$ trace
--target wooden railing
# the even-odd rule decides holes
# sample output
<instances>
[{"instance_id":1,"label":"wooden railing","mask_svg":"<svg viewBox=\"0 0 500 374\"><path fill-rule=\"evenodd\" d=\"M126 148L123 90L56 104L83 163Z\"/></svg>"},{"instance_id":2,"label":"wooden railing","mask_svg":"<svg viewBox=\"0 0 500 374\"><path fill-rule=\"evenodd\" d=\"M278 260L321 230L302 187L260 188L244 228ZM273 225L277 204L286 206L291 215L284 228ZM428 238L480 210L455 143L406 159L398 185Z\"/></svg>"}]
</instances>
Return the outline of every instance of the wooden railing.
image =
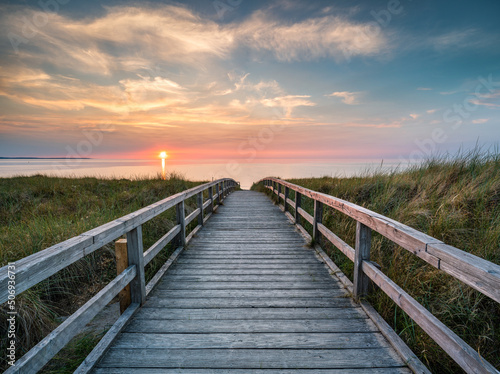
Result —
<instances>
[{"instance_id":1,"label":"wooden railing","mask_svg":"<svg viewBox=\"0 0 500 374\"><path fill-rule=\"evenodd\" d=\"M430 312L384 274L376 263L370 261L371 230L375 231L414 254L428 263L452 276L500 303L500 266L446 244L436 239L403 224L350 202L321 193L275 178L265 178L260 181L277 196L279 205L283 200L282 209L305 235L310 236L301 224L303 218L312 225L312 238L316 244L322 236L329 241L355 263L352 284L328 258L330 265L335 272L339 272L340 278L352 292L355 299L359 301L369 290L370 281L374 283L384 292L403 310L451 357L468 373L499 373L496 369ZM332 207L357 221L356 232L355 249L350 246L322 224L323 205ZM314 212L312 216L301 207L302 195L314 200ZM295 192L294 202L289 199L290 190ZM290 206L296 211L293 217L288 211Z\"/></svg>"},{"instance_id":2,"label":"wooden railing","mask_svg":"<svg viewBox=\"0 0 500 374\"><path fill-rule=\"evenodd\" d=\"M32 373L38 371L114 298L121 290L130 285L131 304L76 371L80 373L85 373L92 369L102 353L142 303L147 295L190 240L217 208L220 202L239 184L232 179L220 179L181 192L120 218L15 262L15 295L19 294L123 235L127 236L128 267L99 292L15 363L5 373ZM167 233L147 250L143 251L142 232L141 225L169 209L175 207L177 224ZM169 242L174 242L177 249L146 286L145 282L145 267ZM0 304L6 302L11 294L8 282L12 280L12 272L7 265L0 269ZM197 208L185 218L185 200L197 195ZM198 224L186 237L186 226L198 217ZM208 199L204 201L203 193L208 189Z\"/></svg>"}]
</instances>

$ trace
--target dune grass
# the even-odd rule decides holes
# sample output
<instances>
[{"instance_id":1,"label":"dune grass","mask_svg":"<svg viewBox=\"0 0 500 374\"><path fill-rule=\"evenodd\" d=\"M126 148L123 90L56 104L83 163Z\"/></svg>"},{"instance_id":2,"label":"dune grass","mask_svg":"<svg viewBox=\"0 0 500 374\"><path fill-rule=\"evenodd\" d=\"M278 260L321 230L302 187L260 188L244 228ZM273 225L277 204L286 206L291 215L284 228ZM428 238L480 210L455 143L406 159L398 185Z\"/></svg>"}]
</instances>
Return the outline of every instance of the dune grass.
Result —
<instances>
[{"instance_id":1,"label":"dune grass","mask_svg":"<svg viewBox=\"0 0 500 374\"><path fill-rule=\"evenodd\" d=\"M50 177L40 175L29 177L0 178L0 266L25 257L181 191L191 188L201 183L188 181L173 173L165 181L159 178L141 179L70 178ZM106 285L116 274L113 242L102 248L17 296L17 358L20 357L57 326L62 317L70 315ZM44 372L51 373L73 372L103 334L86 333L70 344ZM170 209L142 225L145 250L175 225L175 209ZM146 267L146 276L148 281L170 255L172 249L168 246ZM0 350L5 353L6 335L6 304L0 306L1 322ZM187 199L186 208L188 214L196 208L196 199ZM3 359L0 369L7 369Z\"/></svg>"},{"instance_id":2,"label":"dune grass","mask_svg":"<svg viewBox=\"0 0 500 374\"><path fill-rule=\"evenodd\" d=\"M289 179L290 182L352 202L394 219L456 247L500 265L500 153L476 151L452 157L436 157L404 171L378 172L350 178L330 178ZM494 301L439 270L434 268L402 248L375 233L372 243L371 259L381 265L384 272L496 367L500 369L500 305ZM413 321L382 292L378 290L369 297L369 301L429 368L435 373L456 373L462 371ZM354 247L355 233L355 221L339 212L325 207L323 223L350 245ZM322 242L323 246L335 262L352 281L353 263L332 245ZM312 215L313 202L303 196L302 207ZM255 184L254 189L264 190Z\"/></svg>"}]
</instances>

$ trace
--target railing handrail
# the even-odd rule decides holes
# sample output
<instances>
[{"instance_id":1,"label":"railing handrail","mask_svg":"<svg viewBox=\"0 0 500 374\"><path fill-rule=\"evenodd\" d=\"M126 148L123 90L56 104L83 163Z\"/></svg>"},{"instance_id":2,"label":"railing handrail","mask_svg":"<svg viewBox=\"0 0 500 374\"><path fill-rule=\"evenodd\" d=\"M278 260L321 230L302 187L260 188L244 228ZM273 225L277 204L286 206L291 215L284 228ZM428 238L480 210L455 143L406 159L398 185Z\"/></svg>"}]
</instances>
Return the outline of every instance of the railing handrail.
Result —
<instances>
[{"instance_id":1,"label":"railing handrail","mask_svg":"<svg viewBox=\"0 0 500 374\"><path fill-rule=\"evenodd\" d=\"M143 208L116 219L31 255L15 261L16 267L16 291L17 295L80 259L158 215L202 191L226 181L234 181L229 178L225 178L200 185L175 194ZM8 264L0 269L0 305L7 301Z\"/></svg>"},{"instance_id":2,"label":"railing handrail","mask_svg":"<svg viewBox=\"0 0 500 374\"><path fill-rule=\"evenodd\" d=\"M372 229L419 257L428 263L472 287L500 303L500 266L454 247L399 222L350 202L273 177L269 177L259 180L278 197L278 202L283 199L283 210L301 231L309 235L301 224L301 217L313 225L313 238L316 242L322 235L346 255L354 264L354 285L344 279L340 280L352 290L354 298L358 300L368 292L370 281L374 283L400 307L439 345L468 373L498 373L498 371L465 342L381 271L378 265L370 261L371 231ZM323 204L332 207L357 221L355 249L350 246L322 224ZM314 212L312 216L301 207L301 195L311 198L314 202ZM288 200L289 190L295 191L295 201ZM287 212L289 204L295 211L295 218Z\"/></svg>"},{"instance_id":3,"label":"railing handrail","mask_svg":"<svg viewBox=\"0 0 500 374\"><path fill-rule=\"evenodd\" d=\"M126 234L127 238L128 267L54 330L9 368L5 373L34 372L39 370L87 324L106 305L126 286L130 286L131 303L115 324L78 369L77 373L86 373L92 369L99 357L120 330L144 301L147 295L194 235L204 224L226 195L239 184L231 178L222 178L178 193L131 213L24 258L15 261L15 297L26 290L105 245ZM142 235L142 224L175 206L177 224L146 251L143 250ZM165 246L174 240L178 247L150 282L146 286L144 268ZM0 305L14 296L9 290L10 273L8 264L0 269ZM197 195L197 209L186 218L184 200ZM186 238L186 226L198 216L198 224ZM203 192L208 190L208 200L204 201ZM205 208L210 208L210 212L204 217Z\"/></svg>"},{"instance_id":4,"label":"railing handrail","mask_svg":"<svg viewBox=\"0 0 500 374\"><path fill-rule=\"evenodd\" d=\"M312 199L316 200L341 212L374 230L422 259L438 269L442 270L487 296L500 303L500 266L474 255L447 244L426 234L397 221L345 200L319 192L276 178L269 177L261 179L258 183L268 180L279 183Z\"/></svg>"}]
</instances>

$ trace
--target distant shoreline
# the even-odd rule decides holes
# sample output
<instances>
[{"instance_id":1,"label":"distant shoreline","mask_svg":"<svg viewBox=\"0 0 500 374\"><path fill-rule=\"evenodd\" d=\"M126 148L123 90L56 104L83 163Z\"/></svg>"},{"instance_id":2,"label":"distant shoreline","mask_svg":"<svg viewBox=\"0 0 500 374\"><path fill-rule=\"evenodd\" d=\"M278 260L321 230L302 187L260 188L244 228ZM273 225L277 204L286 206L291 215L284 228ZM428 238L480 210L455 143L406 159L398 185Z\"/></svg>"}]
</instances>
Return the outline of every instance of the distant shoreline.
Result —
<instances>
[{"instance_id":1,"label":"distant shoreline","mask_svg":"<svg viewBox=\"0 0 500 374\"><path fill-rule=\"evenodd\" d=\"M0 157L0 159L22 160L29 160L33 159L40 160L47 160L47 159L51 160L70 159L91 159L93 158L83 157Z\"/></svg>"}]
</instances>

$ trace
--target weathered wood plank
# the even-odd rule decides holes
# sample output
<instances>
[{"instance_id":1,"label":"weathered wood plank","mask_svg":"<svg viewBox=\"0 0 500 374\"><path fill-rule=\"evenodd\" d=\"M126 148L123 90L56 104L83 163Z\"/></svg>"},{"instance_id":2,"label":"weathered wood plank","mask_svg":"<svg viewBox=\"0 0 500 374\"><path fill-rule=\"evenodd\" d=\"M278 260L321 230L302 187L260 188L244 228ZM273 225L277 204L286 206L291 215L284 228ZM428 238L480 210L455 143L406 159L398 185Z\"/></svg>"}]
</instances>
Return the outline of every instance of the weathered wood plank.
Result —
<instances>
[{"instance_id":1,"label":"weathered wood plank","mask_svg":"<svg viewBox=\"0 0 500 374\"><path fill-rule=\"evenodd\" d=\"M191 290L185 289L181 290L165 289L159 289L155 292L155 296L163 298L183 298L185 299L196 298L263 298L267 297L272 298L318 298L341 297L346 295L345 291L339 288L325 289L301 289L297 290L281 289L274 289L267 288L263 289L227 289L221 290L213 289Z\"/></svg>"},{"instance_id":2,"label":"weathered wood plank","mask_svg":"<svg viewBox=\"0 0 500 374\"><path fill-rule=\"evenodd\" d=\"M157 319L153 320L147 319L144 314L141 318L137 317L126 328L126 332L148 335L152 333L165 334L190 333L190 334L245 333L251 334L278 333L314 333L318 334L335 333L344 333L344 336L349 337L350 333L371 333L379 331L369 320L357 318L347 319L320 319L316 320L294 319L282 320L284 319L250 320L238 320L237 324L229 320L175 320Z\"/></svg>"},{"instance_id":3,"label":"weathered wood plank","mask_svg":"<svg viewBox=\"0 0 500 374\"><path fill-rule=\"evenodd\" d=\"M233 368L256 369L269 368L273 369L280 368L313 368L317 369L330 368L348 368L397 367L404 366L401 360L389 349L384 348L374 349L343 349L339 350L333 349L329 350L319 349L315 350L243 349L194 349L190 350L168 349L119 349L111 348L100 363L100 367L133 367L192 368L207 367L228 369Z\"/></svg>"},{"instance_id":4,"label":"weathered wood plank","mask_svg":"<svg viewBox=\"0 0 500 374\"><path fill-rule=\"evenodd\" d=\"M353 302L349 299L341 297L335 298L270 298L247 298L243 299L233 298L212 298L208 299L202 298L175 298L167 299L155 296L151 296L148 301L148 307L183 308L238 308L247 307L251 308L266 307L272 308L279 307L353 307Z\"/></svg>"},{"instance_id":5,"label":"weathered wood plank","mask_svg":"<svg viewBox=\"0 0 500 374\"><path fill-rule=\"evenodd\" d=\"M166 309L149 307L147 304L136 313L137 320L174 320L178 319L187 320L229 320L233 321L246 320L314 320L325 319L329 320L340 319L344 320L355 319L367 319L367 315L353 304L351 308L342 307L324 308L241 308L227 308L213 309L189 308L179 309L172 308Z\"/></svg>"},{"instance_id":6,"label":"weathered wood plank","mask_svg":"<svg viewBox=\"0 0 500 374\"><path fill-rule=\"evenodd\" d=\"M182 226L178 224L170 230L161 238L148 249L144 254L144 265L147 265L159 252L179 234Z\"/></svg>"},{"instance_id":7,"label":"weathered wood plank","mask_svg":"<svg viewBox=\"0 0 500 374\"><path fill-rule=\"evenodd\" d=\"M191 333L144 333L122 333L113 346L116 349L120 348L177 349L218 349L222 348L239 349L356 349L388 347L388 343L383 340L379 333L365 333L349 332L349 334L341 333L327 333L323 332L317 333L310 332L292 333L263 333L251 331L251 333L215 333L211 334Z\"/></svg>"},{"instance_id":8,"label":"weathered wood plank","mask_svg":"<svg viewBox=\"0 0 500 374\"><path fill-rule=\"evenodd\" d=\"M318 374L317 369L232 369L218 369L197 368L193 369L185 368L176 368L174 369L164 368L99 368L94 371L95 374L182 374ZM411 370L401 367L392 367L390 368L371 368L355 369L351 368L347 369L321 369L321 374L351 374L355 373L364 374L412 374Z\"/></svg>"},{"instance_id":9,"label":"weathered wood plank","mask_svg":"<svg viewBox=\"0 0 500 374\"><path fill-rule=\"evenodd\" d=\"M267 290L271 289L296 290L315 289L313 290L324 289L339 289L340 287L327 280L314 282L310 281L276 282L271 283L266 281L258 281L250 282L238 281L230 282L226 281L220 282L200 282L182 281L171 280L159 282L158 289L181 290L235 290L242 289Z\"/></svg>"}]
</instances>

